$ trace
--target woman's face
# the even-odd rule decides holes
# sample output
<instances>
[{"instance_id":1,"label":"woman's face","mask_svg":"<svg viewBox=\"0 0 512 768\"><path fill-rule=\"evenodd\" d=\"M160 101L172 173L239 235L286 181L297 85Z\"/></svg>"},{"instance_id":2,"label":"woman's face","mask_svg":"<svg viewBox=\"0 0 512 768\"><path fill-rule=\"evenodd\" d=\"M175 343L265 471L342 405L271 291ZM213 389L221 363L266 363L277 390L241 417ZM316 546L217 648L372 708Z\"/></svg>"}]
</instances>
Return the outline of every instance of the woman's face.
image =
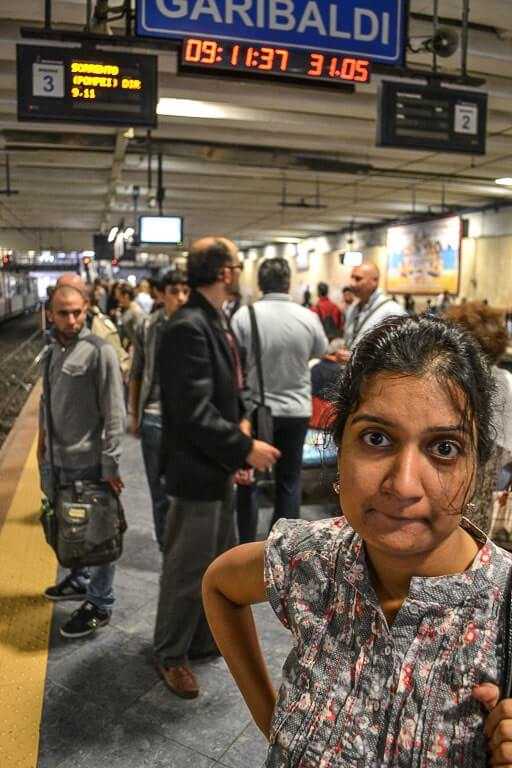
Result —
<instances>
[{"instance_id":1,"label":"woman's face","mask_svg":"<svg viewBox=\"0 0 512 768\"><path fill-rule=\"evenodd\" d=\"M458 527L465 503L472 497L476 460L471 438L465 431L461 416L441 386L432 378L399 377L389 373L381 373L374 376L365 387L359 408L349 416L343 434L339 457L340 501L343 512L350 524L370 546L389 555L413 556L431 552Z\"/></svg>"}]
</instances>

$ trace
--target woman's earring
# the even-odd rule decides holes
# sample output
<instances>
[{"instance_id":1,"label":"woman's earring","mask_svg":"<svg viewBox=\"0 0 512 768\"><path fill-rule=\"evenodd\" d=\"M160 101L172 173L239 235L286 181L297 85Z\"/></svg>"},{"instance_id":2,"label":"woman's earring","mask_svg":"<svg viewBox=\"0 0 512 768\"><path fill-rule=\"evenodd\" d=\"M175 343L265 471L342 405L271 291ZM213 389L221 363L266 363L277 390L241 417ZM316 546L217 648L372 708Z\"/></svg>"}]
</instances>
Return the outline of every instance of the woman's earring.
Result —
<instances>
[{"instance_id":1,"label":"woman's earring","mask_svg":"<svg viewBox=\"0 0 512 768\"><path fill-rule=\"evenodd\" d=\"M339 495L340 489L340 481L338 478L332 485L334 493L337 495Z\"/></svg>"},{"instance_id":2,"label":"woman's earring","mask_svg":"<svg viewBox=\"0 0 512 768\"><path fill-rule=\"evenodd\" d=\"M474 503L470 502L466 504L464 509L464 513L467 517L471 519L474 515L476 511L476 506Z\"/></svg>"}]
</instances>

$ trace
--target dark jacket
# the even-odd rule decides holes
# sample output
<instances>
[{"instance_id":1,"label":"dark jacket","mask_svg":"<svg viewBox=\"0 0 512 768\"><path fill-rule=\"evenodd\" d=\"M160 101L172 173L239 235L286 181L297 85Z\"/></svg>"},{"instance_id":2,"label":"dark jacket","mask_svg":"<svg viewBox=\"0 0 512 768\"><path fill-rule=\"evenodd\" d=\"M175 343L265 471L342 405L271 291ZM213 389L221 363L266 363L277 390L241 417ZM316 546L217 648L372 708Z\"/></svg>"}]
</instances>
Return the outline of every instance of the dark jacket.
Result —
<instances>
[{"instance_id":1,"label":"dark jacket","mask_svg":"<svg viewBox=\"0 0 512 768\"><path fill-rule=\"evenodd\" d=\"M189 301L169 321L163 333L159 353L159 363L162 404L162 457L168 492L175 497L202 500L219 500L224 499L228 477L244 465L253 440L241 432L239 424L245 413L244 399L238 388L233 354L228 343L219 312L198 292L192 291Z\"/></svg>"}]
</instances>

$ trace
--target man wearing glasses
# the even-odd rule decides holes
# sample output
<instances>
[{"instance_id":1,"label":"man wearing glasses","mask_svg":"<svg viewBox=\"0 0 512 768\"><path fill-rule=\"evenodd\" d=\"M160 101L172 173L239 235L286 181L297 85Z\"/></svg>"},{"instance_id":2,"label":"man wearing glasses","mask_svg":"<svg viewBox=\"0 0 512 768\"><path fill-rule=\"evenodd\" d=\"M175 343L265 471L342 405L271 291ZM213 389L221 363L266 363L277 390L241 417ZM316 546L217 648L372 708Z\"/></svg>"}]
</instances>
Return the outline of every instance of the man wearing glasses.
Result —
<instances>
[{"instance_id":1,"label":"man wearing glasses","mask_svg":"<svg viewBox=\"0 0 512 768\"><path fill-rule=\"evenodd\" d=\"M238 289L242 267L236 246L224 238L206 237L193 244L188 256L188 283L191 290L189 300L168 322L162 336L158 358L162 412L162 455L168 493L173 497L163 546L163 565L154 641L156 662L167 686L180 698L191 699L198 695L198 684L190 666L191 660L215 655L216 648L205 618L201 601L201 579L212 559L236 544L233 504L233 474L247 463L259 470L270 468L280 455L272 445L251 438L245 402L242 396L243 378L238 349L221 311L227 293Z\"/></svg>"}]
</instances>

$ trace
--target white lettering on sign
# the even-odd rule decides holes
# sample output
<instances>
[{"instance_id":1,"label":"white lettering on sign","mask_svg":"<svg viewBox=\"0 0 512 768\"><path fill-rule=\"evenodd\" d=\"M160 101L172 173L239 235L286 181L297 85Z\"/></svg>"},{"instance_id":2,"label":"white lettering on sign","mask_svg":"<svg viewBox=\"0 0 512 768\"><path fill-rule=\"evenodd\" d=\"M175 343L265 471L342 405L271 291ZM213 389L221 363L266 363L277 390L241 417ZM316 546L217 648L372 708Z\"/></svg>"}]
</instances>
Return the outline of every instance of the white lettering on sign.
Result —
<instances>
[{"instance_id":1,"label":"white lettering on sign","mask_svg":"<svg viewBox=\"0 0 512 768\"><path fill-rule=\"evenodd\" d=\"M364 41L373 41L378 37L379 27L379 23L377 15L372 11L365 9L355 8L354 27L354 39Z\"/></svg>"},{"instance_id":2,"label":"white lettering on sign","mask_svg":"<svg viewBox=\"0 0 512 768\"><path fill-rule=\"evenodd\" d=\"M161 14L169 18L185 18L188 14L188 0L174 0L171 4L172 7L168 7L165 0L156 0L156 6Z\"/></svg>"},{"instance_id":3,"label":"white lettering on sign","mask_svg":"<svg viewBox=\"0 0 512 768\"><path fill-rule=\"evenodd\" d=\"M310 0L305 7L303 15L297 30L299 33L303 33L307 28L313 28L317 30L319 34L326 36L327 32L319 9L314 0Z\"/></svg>"},{"instance_id":4,"label":"white lettering on sign","mask_svg":"<svg viewBox=\"0 0 512 768\"><path fill-rule=\"evenodd\" d=\"M253 27L254 24L248 12L251 8L252 4L252 0L241 0L241 4L235 0L226 0L226 4L225 15L227 24L234 24L234 15L237 14L245 25L247 27Z\"/></svg>"},{"instance_id":5,"label":"white lettering on sign","mask_svg":"<svg viewBox=\"0 0 512 768\"><path fill-rule=\"evenodd\" d=\"M247 29L256 28L290 32L295 31L300 34L314 29L319 36L370 42L377 40L387 46L390 41L390 13L384 12L378 13L367 8L357 7L353 8L352 30L343 29L341 21L340 1L328 3L323 0L308 0L302 12L296 7L296 0L155 0L158 11L164 16L170 19L190 19L190 21L211 20L219 24L236 24L240 20Z\"/></svg>"},{"instance_id":6,"label":"white lettering on sign","mask_svg":"<svg viewBox=\"0 0 512 768\"><path fill-rule=\"evenodd\" d=\"M268 25L270 29L290 31L295 28L294 8L294 4L293 0L269 0L269 14Z\"/></svg>"},{"instance_id":7,"label":"white lettering on sign","mask_svg":"<svg viewBox=\"0 0 512 768\"><path fill-rule=\"evenodd\" d=\"M215 22L222 24L223 20L218 8L216 0L197 0L190 16L190 20L194 21L198 20L201 15L207 15L212 17Z\"/></svg>"},{"instance_id":8,"label":"white lettering on sign","mask_svg":"<svg viewBox=\"0 0 512 768\"><path fill-rule=\"evenodd\" d=\"M350 32L344 31L338 28L338 8L336 5L330 4L329 25L329 33L331 37L337 38L341 38L350 39L351 35Z\"/></svg>"}]
</instances>

